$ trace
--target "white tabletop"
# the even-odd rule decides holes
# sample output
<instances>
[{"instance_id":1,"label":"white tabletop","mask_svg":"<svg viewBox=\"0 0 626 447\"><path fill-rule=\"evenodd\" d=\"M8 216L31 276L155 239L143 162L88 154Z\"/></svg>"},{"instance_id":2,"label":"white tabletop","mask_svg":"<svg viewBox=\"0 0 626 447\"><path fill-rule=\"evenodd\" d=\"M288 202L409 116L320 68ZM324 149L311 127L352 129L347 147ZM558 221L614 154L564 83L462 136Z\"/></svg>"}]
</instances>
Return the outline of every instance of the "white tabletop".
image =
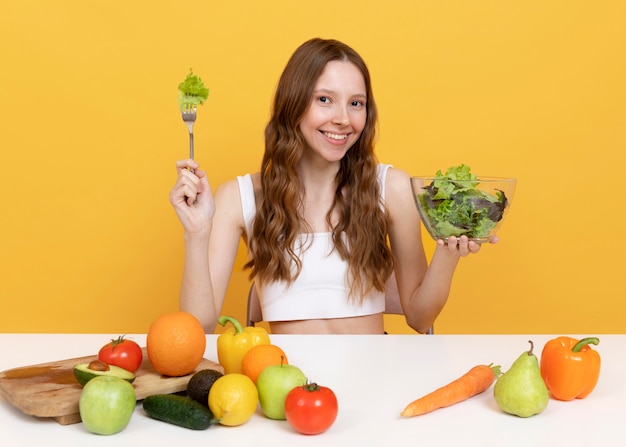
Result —
<instances>
[{"instance_id":1,"label":"white tabletop","mask_svg":"<svg viewBox=\"0 0 626 447\"><path fill-rule=\"evenodd\" d=\"M144 414L140 402L127 428L114 436L99 436L87 432L81 424L63 426L54 421L25 415L6 401L0 401L0 431L4 440L11 439L12 445L22 445L28 442L39 445L76 445L83 440L90 446L109 445L129 446L133 445L168 446L178 445L301 446L382 446L401 445L424 446L533 446L537 445L576 446L626 446L626 398L626 335L599 335L600 343L596 348L602 357L602 369L597 387L587 399L563 402L551 399L544 413L528 418L520 418L501 412L493 398L493 388L464 402L415 418L403 418L398 415L409 402L455 379L477 364L499 363L505 371L519 355L529 347L528 339L535 343L535 351L539 356L543 346L553 335L438 335L430 336L408 335L348 336L271 335L272 342L282 347L291 363L301 368L310 380L334 389L339 401L339 413L335 424L325 433L314 436L299 435L286 422L266 419L260 410L244 425L237 427L214 426L204 431L193 431L150 419ZM0 371L46 362L94 354L105 343L120 334L0 334ZM217 361L216 348L217 335L208 335L205 358ZM136 334L128 336L145 346L145 335Z\"/></svg>"}]
</instances>

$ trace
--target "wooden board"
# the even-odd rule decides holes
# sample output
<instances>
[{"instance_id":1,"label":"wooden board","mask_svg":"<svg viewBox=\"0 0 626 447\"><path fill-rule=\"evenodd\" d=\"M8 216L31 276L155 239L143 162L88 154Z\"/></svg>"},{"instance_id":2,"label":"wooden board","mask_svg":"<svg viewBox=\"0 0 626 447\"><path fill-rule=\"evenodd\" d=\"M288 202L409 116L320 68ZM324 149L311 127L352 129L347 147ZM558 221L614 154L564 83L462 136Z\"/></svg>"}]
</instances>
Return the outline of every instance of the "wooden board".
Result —
<instances>
[{"instance_id":1,"label":"wooden board","mask_svg":"<svg viewBox=\"0 0 626 447\"><path fill-rule=\"evenodd\" d=\"M80 422L79 403L82 387L76 380L73 373L73 367L77 364L90 362L98 357L94 355L22 367L9 370L0 373L0 394L10 403L26 414L41 417L49 417L64 425ZM136 377L133 383L138 401L150 395L163 393L167 394L185 391L189 380L194 372L205 369L214 369L223 373L222 366L210 360L204 358L193 373L180 377L169 377L163 376L156 372L149 361L145 347L143 347L143 363L135 373Z\"/></svg>"}]
</instances>

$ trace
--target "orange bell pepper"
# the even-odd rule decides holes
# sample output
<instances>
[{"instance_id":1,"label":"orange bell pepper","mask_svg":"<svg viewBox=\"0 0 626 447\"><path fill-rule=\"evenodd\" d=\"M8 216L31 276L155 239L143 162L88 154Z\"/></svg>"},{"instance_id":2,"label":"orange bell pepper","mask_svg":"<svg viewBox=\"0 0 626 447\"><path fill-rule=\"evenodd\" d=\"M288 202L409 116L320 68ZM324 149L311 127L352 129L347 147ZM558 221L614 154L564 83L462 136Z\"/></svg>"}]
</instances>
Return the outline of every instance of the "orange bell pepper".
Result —
<instances>
[{"instance_id":1,"label":"orange bell pepper","mask_svg":"<svg viewBox=\"0 0 626 447\"><path fill-rule=\"evenodd\" d=\"M568 401L577 398L581 399L589 395L595 387L599 377L601 360L598 352L592 349L590 344L598 345L599 338L592 337L579 340L564 336L548 341L543 349L540 362L540 371L546 385L554 397L559 400Z\"/></svg>"}]
</instances>

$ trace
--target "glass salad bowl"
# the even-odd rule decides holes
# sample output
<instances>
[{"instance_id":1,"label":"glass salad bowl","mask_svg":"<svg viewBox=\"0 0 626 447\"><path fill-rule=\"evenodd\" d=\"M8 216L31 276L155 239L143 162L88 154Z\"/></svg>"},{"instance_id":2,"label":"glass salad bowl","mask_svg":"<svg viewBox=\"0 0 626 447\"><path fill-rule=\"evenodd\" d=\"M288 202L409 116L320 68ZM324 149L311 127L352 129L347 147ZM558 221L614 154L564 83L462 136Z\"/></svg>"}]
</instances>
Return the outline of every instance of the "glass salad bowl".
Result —
<instances>
[{"instance_id":1,"label":"glass salad bowl","mask_svg":"<svg viewBox=\"0 0 626 447\"><path fill-rule=\"evenodd\" d=\"M479 178L469 173L469 168L462 166L449 169L444 176L440 171L434 177L418 176L411 177L411 185L417 208L425 228L434 240L441 239L445 241L451 236L465 235L471 240L481 243L486 242L495 235L510 207L517 181L512 178L486 177ZM465 171L459 175L459 169Z\"/></svg>"}]
</instances>

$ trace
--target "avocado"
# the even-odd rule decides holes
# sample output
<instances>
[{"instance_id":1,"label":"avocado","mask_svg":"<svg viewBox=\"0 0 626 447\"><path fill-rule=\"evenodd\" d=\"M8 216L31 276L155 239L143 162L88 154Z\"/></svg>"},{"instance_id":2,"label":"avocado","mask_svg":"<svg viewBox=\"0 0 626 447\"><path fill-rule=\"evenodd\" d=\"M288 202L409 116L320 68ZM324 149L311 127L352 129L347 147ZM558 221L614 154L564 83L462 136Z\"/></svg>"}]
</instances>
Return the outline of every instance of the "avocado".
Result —
<instances>
[{"instance_id":1,"label":"avocado","mask_svg":"<svg viewBox=\"0 0 626 447\"><path fill-rule=\"evenodd\" d=\"M115 365L108 365L102 362L93 362L89 363L83 363L75 365L73 369L74 375L78 382L83 386L90 380L98 376L114 376L125 380L131 383L135 380L135 375L131 372Z\"/></svg>"},{"instance_id":2,"label":"avocado","mask_svg":"<svg viewBox=\"0 0 626 447\"><path fill-rule=\"evenodd\" d=\"M187 386L187 394L189 398L207 407L208 407L208 397L209 391L215 381L224 375L220 372L212 369L204 369L195 373L190 379Z\"/></svg>"}]
</instances>

